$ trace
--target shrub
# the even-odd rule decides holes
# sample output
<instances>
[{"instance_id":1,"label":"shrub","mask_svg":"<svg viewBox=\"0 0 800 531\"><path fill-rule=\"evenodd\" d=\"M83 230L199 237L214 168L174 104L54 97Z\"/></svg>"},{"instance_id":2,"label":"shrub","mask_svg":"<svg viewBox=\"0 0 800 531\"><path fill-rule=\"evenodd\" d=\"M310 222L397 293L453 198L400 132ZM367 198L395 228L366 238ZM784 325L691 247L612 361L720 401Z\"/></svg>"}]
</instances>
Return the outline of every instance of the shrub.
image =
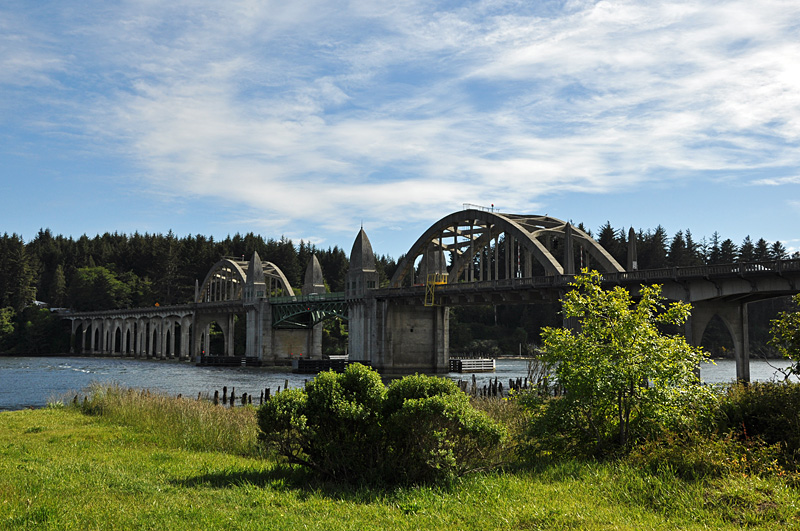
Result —
<instances>
[{"instance_id":1,"label":"shrub","mask_svg":"<svg viewBox=\"0 0 800 531\"><path fill-rule=\"evenodd\" d=\"M292 462L308 467L322 478L355 483L416 483L442 481L489 465L492 448L502 440L504 433L501 427L489 419L487 415L472 408L466 395L460 392L454 383L440 378L416 375L397 380L386 390L377 372L354 363L341 374L330 372L321 373L303 389L278 395L258 409L258 420L262 441Z\"/></svg>"},{"instance_id":2,"label":"shrub","mask_svg":"<svg viewBox=\"0 0 800 531\"><path fill-rule=\"evenodd\" d=\"M392 382L388 388L384 405L384 415L388 416L400 410L406 400L415 399L422 399L440 395L460 395L465 396L458 387L452 380L416 374Z\"/></svg>"},{"instance_id":3,"label":"shrub","mask_svg":"<svg viewBox=\"0 0 800 531\"><path fill-rule=\"evenodd\" d=\"M386 427L390 442L390 471L400 483L416 483L445 481L474 470L494 465L496 452L505 432L484 413L473 408L468 397L451 381L439 378L416 375L396 382L389 388L386 411Z\"/></svg>"},{"instance_id":4,"label":"shrub","mask_svg":"<svg viewBox=\"0 0 800 531\"><path fill-rule=\"evenodd\" d=\"M629 292L621 287L604 290L600 273L585 271L570 284L574 287L562 299L564 317L577 319L578 328L544 328L544 360L556 365L555 374L559 384L567 390L561 399L534 404L539 412L532 420L544 423L533 431L540 433L560 433L553 439L564 447L573 445L559 434L575 439L576 447L587 453L602 454L612 450L625 450L666 423L680 421L688 396L698 396L707 392L698 383L695 368L705 357L700 350L689 345L682 336L664 334L661 327L681 325L689 315L690 306L683 303L665 304L660 286L642 286L635 302Z\"/></svg>"},{"instance_id":5,"label":"shrub","mask_svg":"<svg viewBox=\"0 0 800 531\"><path fill-rule=\"evenodd\" d=\"M626 458L627 462L652 473L669 472L683 479L692 480L723 477L731 474L754 475L769 474L775 472L780 473L775 464L780 451L778 447L767 445L757 438L745 442L729 435L725 436L695 431L680 434L667 433L656 439L648 441L633 449Z\"/></svg>"},{"instance_id":6,"label":"shrub","mask_svg":"<svg viewBox=\"0 0 800 531\"><path fill-rule=\"evenodd\" d=\"M716 419L718 428L723 432L732 434L742 441L761 439L768 445L779 445L782 449L780 459L783 466L790 470L798 470L798 456L800 452L800 384L760 382L746 386L740 385L732 386L721 400Z\"/></svg>"}]
</instances>

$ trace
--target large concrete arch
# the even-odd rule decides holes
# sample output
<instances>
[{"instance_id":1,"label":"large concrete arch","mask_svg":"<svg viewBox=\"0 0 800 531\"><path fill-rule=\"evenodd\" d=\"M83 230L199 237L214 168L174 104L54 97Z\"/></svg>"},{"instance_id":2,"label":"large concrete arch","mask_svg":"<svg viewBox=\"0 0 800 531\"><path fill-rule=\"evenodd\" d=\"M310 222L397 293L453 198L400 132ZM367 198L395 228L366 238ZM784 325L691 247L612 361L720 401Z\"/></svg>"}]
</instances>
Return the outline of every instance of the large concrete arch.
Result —
<instances>
[{"instance_id":1,"label":"large concrete arch","mask_svg":"<svg viewBox=\"0 0 800 531\"><path fill-rule=\"evenodd\" d=\"M448 215L433 224L412 246L400 263L390 283L390 287L400 287L408 283L418 258L433 259L441 267L443 253L451 253L452 259L448 282L458 282L470 264L502 235L518 243L531 259L526 262L526 269L530 268L531 260L535 260L543 266L547 275L574 274L573 255L573 245L577 245L595 259L604 272L624 272L624 268L603 248L585 232L567 222L548 216L541 216L510 214L474 209L466 209ZM560 261L550 250L549 240L561 240L564 256ZM429 266L422 268L429 271L433 268Z\"/></svg>"},{"instance_id":2,"label":"large concrete arch","mask_svg":"<svg viewBox=\"0 0 800 531\"><path fill-rule=\"evenodd\" d=\"M198 290L195 303L238 300L243 299L243 288L247 281L247 270L250 262L229 258L223 258L212 267ZM270 262L261 262L264 276L270 290L280 290L283 295L290 296L294 295L293 291L283 272L274 264Z\"/></svg>"}]
</instances>

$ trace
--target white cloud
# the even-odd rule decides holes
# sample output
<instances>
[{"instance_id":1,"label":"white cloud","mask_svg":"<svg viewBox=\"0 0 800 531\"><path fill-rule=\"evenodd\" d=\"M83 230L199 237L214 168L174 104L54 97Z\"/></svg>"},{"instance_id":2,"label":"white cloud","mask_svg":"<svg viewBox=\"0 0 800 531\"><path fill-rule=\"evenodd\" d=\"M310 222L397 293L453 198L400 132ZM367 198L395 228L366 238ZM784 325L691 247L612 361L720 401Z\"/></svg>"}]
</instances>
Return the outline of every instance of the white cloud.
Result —
<instances>
[{"instance_id":1,"label":"white cloud","mask_svg":"<svg viewBox=\"0 0 800 531\"><path fill-rule=\"evenodd\" d=\"M767 178L755 180L751 184L759 186L778 186L790 184L800 184L800 175L793 175L795 176ZM794 201L793 204L800 207L800 201Z\"/></svg>"}]
</instances>

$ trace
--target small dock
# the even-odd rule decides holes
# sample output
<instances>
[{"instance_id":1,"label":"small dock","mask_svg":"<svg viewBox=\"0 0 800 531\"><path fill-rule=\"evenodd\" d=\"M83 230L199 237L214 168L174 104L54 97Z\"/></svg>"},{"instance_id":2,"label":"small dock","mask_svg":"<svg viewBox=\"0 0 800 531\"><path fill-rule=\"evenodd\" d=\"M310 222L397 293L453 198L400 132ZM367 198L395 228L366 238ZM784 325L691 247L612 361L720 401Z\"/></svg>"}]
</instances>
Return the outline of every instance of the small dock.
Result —
<instances>
[{"instance_id":1,"label":"small dock","mask_svg":"<svg viewBox=\"0 0 800 531\"><path fill-rule=\"evenodd\" d=\"M485 372L495 372L495 359L482 358L470 359L451 359L449 360L450 364L450 372L466 373Z\"/></svg>"},{"instance_id":2,"label":"small dock","mask_svg":"<svg viewBox=\"0 0 800 531\"><path fill-rule=\"evenodd\" d=\"M253 367L260 366L262 361L257 357L233 356L201 356L197 364L199 366L235 367L240 367L244 366Z\"/></svg>"}]
</instances>

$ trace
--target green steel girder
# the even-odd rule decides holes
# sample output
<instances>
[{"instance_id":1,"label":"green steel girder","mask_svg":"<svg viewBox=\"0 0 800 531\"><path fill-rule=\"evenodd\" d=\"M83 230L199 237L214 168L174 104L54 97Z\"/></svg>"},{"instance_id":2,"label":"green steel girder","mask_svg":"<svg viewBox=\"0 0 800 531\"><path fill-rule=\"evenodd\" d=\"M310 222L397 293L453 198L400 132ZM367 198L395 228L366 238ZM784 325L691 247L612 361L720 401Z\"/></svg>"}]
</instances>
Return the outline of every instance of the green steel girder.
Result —
<instances>
[{"instance_id":1,"label":"green steel girder","mask_svg":"<svg viewBox=\"0 0 800 531\"><path fill-rule=\"evenodd\" d=\"M347 319L347 303L342 299L331 300L321 299L305 299L272 303L272 327L280 329L306 329L311 328L323 320L330 318L336 318Z\"/></svg>"}]
</instances>

